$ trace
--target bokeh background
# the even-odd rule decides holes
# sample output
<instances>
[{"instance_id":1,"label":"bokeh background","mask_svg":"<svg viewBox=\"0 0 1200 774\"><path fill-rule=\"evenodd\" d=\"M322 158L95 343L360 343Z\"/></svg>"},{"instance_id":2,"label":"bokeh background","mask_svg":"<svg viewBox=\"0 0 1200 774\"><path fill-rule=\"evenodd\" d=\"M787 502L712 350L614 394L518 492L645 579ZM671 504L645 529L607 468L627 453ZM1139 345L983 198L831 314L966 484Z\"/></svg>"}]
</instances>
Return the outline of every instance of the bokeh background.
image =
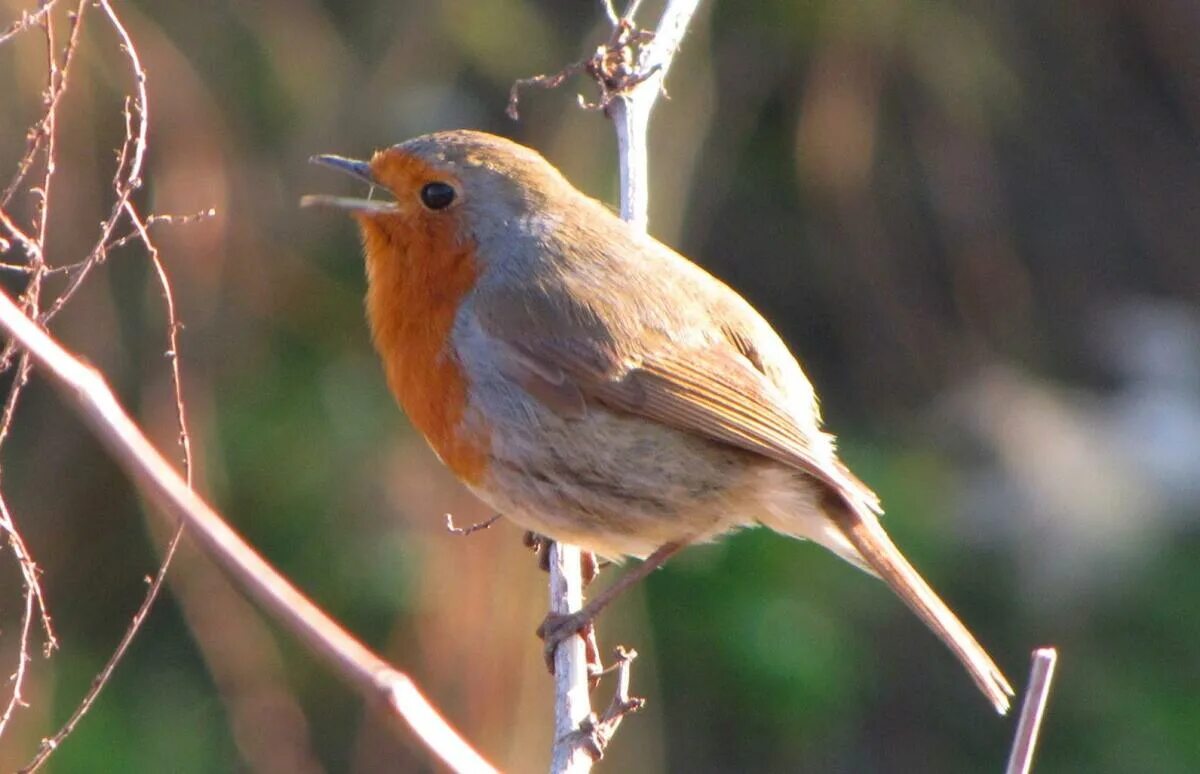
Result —
<instances>
[{"instance_id":1,"label":"bokeh background","mask_svg":"<svg viewBox=\"0 0 1200 774\"><path fill-rule=\"evenodd\" d=\"M727 279L773 320L805 364L848 461L884 497L889 531L1014 678L1023 684L1032 647L1055 643L1063 654L1039 758L1039 772L1200 771L1200 259L1200 15L1191 3L939 0L758 0L703 3L652 123L652 233ZM185 326L180 347L200 488L265 555L339 619L409 672L482 753L514 772L543 770L549 745L551 688L533 632L544 612L544 578L510 524L462 539L443 530L443 513L465 524L490 515L445 473L391 402L365 332L357 236L346 218L296 208L302 193L353 191L353 185L305 163L317 151L358 155L425 131L466 126L502 133L540 149L586 192L615 201L615 148L610 124L574 104L586 81L524 94L518 123L503 115L511 82L589 55L608 33L597 1L474 0L118 2L149 73L151 134L143 207L152 212L218 211L214 219L157 231ZM949 655L883 586L817 549L755 530L687 551L602 618L601 642L637 648L634 684L648 708L621 728L601 771L999 771L1014 725L996 718ZM100 701L51 761L48 771L201 772L423 771L436 768L418 745L380 722L313 657L263 619L192 549L182 551L166 595ZM7 500L37 560L63 647L50 661L35 655L23 708L0 742L0 770L19 766L69 713L127 625L166 533L75 418L40 380L31 387L1 461ZM141 252L116 252L57 321L54 332L103 370L164 449L176 448L159 296ZM105 214L128 74L109 29L91 24L60 117L61 147L49 251L52 263L76 261ZM45 74L41 37L29 32L0 47L0 169L11 170L39 113ZM11 556L0 565L0 672L14 664L22 585ZM30 0L0 0L0 25L32 7Z\"/></svg>"}]
</instances>

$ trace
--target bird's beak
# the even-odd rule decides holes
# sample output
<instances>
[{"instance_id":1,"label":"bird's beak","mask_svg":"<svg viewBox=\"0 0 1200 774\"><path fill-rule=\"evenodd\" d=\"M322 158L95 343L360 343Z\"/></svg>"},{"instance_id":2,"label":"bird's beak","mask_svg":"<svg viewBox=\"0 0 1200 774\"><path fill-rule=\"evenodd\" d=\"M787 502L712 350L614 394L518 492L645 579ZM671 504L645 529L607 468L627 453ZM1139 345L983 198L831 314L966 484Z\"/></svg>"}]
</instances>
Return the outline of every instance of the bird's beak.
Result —
<instances>
[{"instance_id":1,"label":"bird's beak","mask_svg":"<svg viewBox=\"0 0 1200 774\"><path fill-rule=\"evenodd\" d=\"M306 195L301 198L300 203L302 207L327 207L346 211L370 214L393 213L397 211L396 203L388 201L326 195ZM344 172L368 183L373 187L377 184L368 162L332 155L317 155L310 158L310 163L322 165Z\"/></svg>"}]
</instances>

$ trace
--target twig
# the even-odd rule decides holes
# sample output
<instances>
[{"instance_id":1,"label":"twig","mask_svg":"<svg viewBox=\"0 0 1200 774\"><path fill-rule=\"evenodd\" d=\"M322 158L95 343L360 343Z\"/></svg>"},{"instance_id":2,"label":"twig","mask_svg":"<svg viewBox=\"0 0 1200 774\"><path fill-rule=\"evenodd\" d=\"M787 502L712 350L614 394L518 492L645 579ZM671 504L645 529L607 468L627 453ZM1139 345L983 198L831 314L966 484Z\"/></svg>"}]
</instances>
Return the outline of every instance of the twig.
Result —
<instances>
[{"instance_id":1,"label":"twig","mask_svg":"<svg viewBox=\"0 0 1200 774\"><path fill-rule=\"evenodd\" d=\"M20 770L20 774L31 773L40 768L73 731L98 698L138 633L158 597L184 531L182 523L176 529L165 549L161 563L142 601L114 650L70 716L53 736L43 740L36 755ZM172 289L157 247L150 237L143 219L130 202L126 202L125 210L145 248L153 266L162 291L167 321L168 358L170 366L181 452L181 462L186 485L190 489L193 485L193 464L178 355L178 332L181 326L177 317Z\"/></svg>"},{"instance_id":2,"label":"twig","mask_svg":"<svg viewBox=\"0 0 1200 774\"><path fill-rule=\"evenodd\" d=\"M98 5L105 13L121 41L121 49L129 61L134 77L134 98L126 101L125 112L126 137L118 153L117 165L113 178L113 187L116 197L108 217L101 225L100 234L88 255L71 275L66 288L38 319L44 325L54 318L78 290L94 266L106 259L106 247L130 197L142 184L141 176L146 147L148 127L145 110L148 100L146 89L146 74L130 36L107 0L99 0ZM0 211L0 222L29 252L36 249L38 260L42 260L42 246L29 239ZM9 341L0 357L0 371L7 369L10 365L14 344ZM77 15L72 33L77 36L80 25ZM80 8L86 7L82 2Z\"/></svg>"},{"instance_id":3,"label":"twig","mask_svg":"<svg viewBox=\"0 0 1200 774\"><path fill-rule=\"evenodd\" d=\"M78 21L85 0L81 0L78 9L70 18L71 27L61 66L58 59L55 22L50 12L55 2L43 2L37 13L25 17L0 38L0 44L18 32L36 25L44 29L47 67L47 80L42 117L28 133L26 150L18 164L14 178L0 196L0 208L7 204L29 172L39 151L43 153L45 164L40 183L28 190L37 198L31 234L27 234L0 210L0 223L24 248L27 259L25 270L27 281L21 299L22 307L30 314L39 314L43 280L49 272L45 259L45 250L50 203L50 190L56 167L57 117L58 106L69 82L67 76L80 40ZM0 735L4 731L17 708L26 705L21 695L29 658L29 640L34 614L39 616L44 635L43 654L48 658L58 645L39 578L40 571L25 544L6 501L0 496L0 525L7 534L22 574L25 601L20 629L17 666L11 678L11 694L0 720ZM32 369L30 358L23 354L0 415L0 447L7 440L19 401ZM1 239L6 250L10 243Z\"/></svg>"},{"instance_id":4,"label":"twig","mask_svg":"<svg viewBox=\"0 0 1200 774\"><path fill-rule=\"evenodd\" d=\"M19 533L15 528L5 500L0 493L0 529L8 533L9 543L17 557L22 573L25 590L24 603L19 640L17 666L11 678L12 690L9 699L0 718L0 735L2 735L16 708L26 706L21 693L26 667L30 660L28 647L33 618L39 611L46 639L43 653L48 657L57 644L38 578L40 571L29 554Z\"/></svg>"},{"instance_id":5,"label":"twig","mask_svg":"<svg viewBox=\"0 0 1200 774\"><path fill-rule=\"evenodd\" d=\"M1040 729L1048 699L1057 660L1056 648L1048 647L1034 651L1030 678L1026 689L1015 737L1006 769L1006 774L1026 774L1030 771Z\"/></svg>"},{"instance_id":6,"label":"twig","mask_svg":"<svg viewBox=\"0 0 1200 774\"><path fill-rule=\"evenodd\" d=\"M152 214L142 219L141 224L147 230L159 224L172 225L187 225L199 222L216 216L216 208L208 208L197 212L184 215L162 214L164 215ZM113 240L105 245L105 252L111 252L134 240L140 239L140 229L136 227L122 237Z\"/></svg>"},{"instance_id":7,"label":"twig","mask_svg":"<svg viewBox=\"0 0 1200 774\"><path fill-rule=\"evenodd\" d=\"M616 11L613 0L602 0L601 4L611 25L615 26L619 24L622 16Z\"/></svg>"},{"instance_id":8,"label":"twig","mask_svg":"<svg viewBox=\"0 0 1200 774\"><path fill-rule=\"evenodd\" d=\"M18 531L16 530L2 493L0 493L0 529L9 533L9 542L20 563L28 593L34 597L41 619L45 640L43 655L48 657L59 647L42 589L38 581L41 571L34 561Z\"/></svg>"},{"instance_id":9,"label":"twig","mask_svg":"<svg viewBox=\"0 0 1200 774\"><path fill-rule=\"evenodd\" d=\"M225 523L223 519L195 493L145 437L121 407L100 373L78 361L24 314L5 293L0 293L0 325L26 349L147 497L174 520L184 523L200 545L254 600L322 657L345 679L370 698L382 701L401 717L432 753L456 771L495 771L440 716L407 675L397 671L348 634L269 565Z\"/></svg>"},{"instance_id":10,"label":"twig","mask_svg":"<svg viewBox=\"0 0 1200 774\"><path fill-rule=\"evenodd\" d=\"M615 24L610 39L603 45L599 46L591 57L570 64L554 74L518 79L511 86L506 114L513 120L519 119L518 107L520 88L530 86L551 89L557 88L572 76L582 73L589 75L601 92L596 102L589 102L581 95L576 95L579 106L586 110L605 110L618 95L625 93L654 74L662 65L657 65L648 70L637 69L637 48L653 39L654 34L636 27L629 12L623 17L615 19L611 3L605 2L606 12Z\"/></svg>"},{"instance_id":11,"label":"twig","mask_svg":"<svg viewBox=\"0 0 1200 774\"><path fill-rule=\"evenodd\" d=\"M487 519L464 528L460 528L455 525L452 513L445 514L447 532L461 536L467 536L479 531L486 530L503 516L498 513Z\"/></svg>"},{"instance_id":12,"label":"twig","mask_svg":"<svg viewBox=\"0 0 1200 774\"><path fill-rule=\"evenodd\" d=\"M605 672L616 670L617 674L617 686L610 704L600 718L591 717L583 723L579 733L579 742L589 753L593 759L597 761L602 759L608 745L624 717L643 708L645 699L629 696L631 663L637 656L637 652L618 646L615 650L615 664Z\"/></svg>"},{"instance_id":13,"label":"twig","mask_svg":"<svg viewBox=\"0 0 1200 774\"><path fill-rule=\"evenodd\" d=\"M0 36L0 46L30 27L41 23L43 18L51 12L58 0L49 0L40 5L36 11L23 13L21 18L13 22Z\"/></svg>"}]
</instances>

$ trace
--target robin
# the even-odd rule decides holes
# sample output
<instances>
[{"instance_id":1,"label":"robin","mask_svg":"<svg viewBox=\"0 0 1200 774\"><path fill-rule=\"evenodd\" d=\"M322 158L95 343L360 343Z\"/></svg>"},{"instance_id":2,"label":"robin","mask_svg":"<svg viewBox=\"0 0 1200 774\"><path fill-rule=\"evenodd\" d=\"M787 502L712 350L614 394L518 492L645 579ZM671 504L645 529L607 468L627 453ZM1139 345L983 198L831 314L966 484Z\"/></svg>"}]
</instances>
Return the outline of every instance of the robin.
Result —
<instances>
[{"instance_id":1,"label":"robin","mask_svg":"<svg viewBox=\"0 0 1200 774\"><path fill-rule=\"evenodd\" d=\"M358 222L366 251L368 322L392 392L439 458L482 500L525 528L612 558L631 556L646 559L577 614L547 621L548 645L581 629L611 598L688 544L708 541L740 527L763 525L791 537L812 540L885 582L955 654L999 713L1006 713L1013 690L984 649L902 555L880 525L878 497L838 460L832 436L823 432L815 392L784 342L756 310L732 289L678 253L619 219L606 206L576 190L540 153L503 138L471 130L428 134L379 151L368 162L327 155L313 159L389 192L390 200L310 196L303 203L347 210Z\"/></svg>"}]
</instances>

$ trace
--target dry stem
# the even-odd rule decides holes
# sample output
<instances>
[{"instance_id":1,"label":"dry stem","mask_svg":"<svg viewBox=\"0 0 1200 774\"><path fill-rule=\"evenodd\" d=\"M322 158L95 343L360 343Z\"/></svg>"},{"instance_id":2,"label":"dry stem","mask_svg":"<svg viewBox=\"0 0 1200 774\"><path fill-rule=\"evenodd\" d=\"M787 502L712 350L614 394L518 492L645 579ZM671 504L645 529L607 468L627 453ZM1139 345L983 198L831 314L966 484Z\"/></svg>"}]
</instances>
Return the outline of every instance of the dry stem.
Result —
<instances>
[{"instance_id":1,"label":"dry stem","mask_svg":"<svg viewBox=\"0 0 1200 774\"><path fill-rule=\"evenodd\" d=\"M1006 769L1006 774L1028 774L1031 769L1033 757L1050 691L1057 659L1057 650L1051 646L1034 651L1030 677L1027 685L1013 745Z\"/></svg>"}]
</instances>

